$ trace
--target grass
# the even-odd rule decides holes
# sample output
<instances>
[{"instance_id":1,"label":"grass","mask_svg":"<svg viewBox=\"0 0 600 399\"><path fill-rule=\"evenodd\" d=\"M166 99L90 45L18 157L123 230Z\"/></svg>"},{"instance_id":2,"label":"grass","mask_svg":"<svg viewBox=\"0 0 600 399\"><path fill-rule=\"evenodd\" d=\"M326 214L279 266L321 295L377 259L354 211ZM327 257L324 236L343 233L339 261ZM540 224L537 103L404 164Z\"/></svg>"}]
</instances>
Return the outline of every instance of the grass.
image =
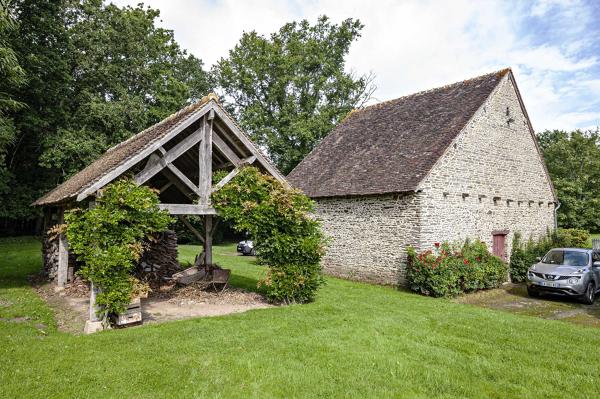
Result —
<instances>
[{"instance_id":1,"label":"grass","mask_svg":"<svg viewBox=\"0 0 600 399\"><path fill-rule=\"evenodd\" d=\"M32 239L0 241L0 397L131 397L140 398L287 397L407 397L472 397L598 397L600 359L595 354L600 344L600 330L557 321L544 320L461 304L448 300L427 298L393 289L330 278L314 303L258 310L223 317L201 318L79 336L58 332L49 309L28 286L25 277L40 268L40 245ZM253 289L263 269L247 258L235 256L233 245L215 247L216 262L233 269L233 284ZM181 257L192 262L195 248L182 246Z\"/></svg>"}]
</instances>

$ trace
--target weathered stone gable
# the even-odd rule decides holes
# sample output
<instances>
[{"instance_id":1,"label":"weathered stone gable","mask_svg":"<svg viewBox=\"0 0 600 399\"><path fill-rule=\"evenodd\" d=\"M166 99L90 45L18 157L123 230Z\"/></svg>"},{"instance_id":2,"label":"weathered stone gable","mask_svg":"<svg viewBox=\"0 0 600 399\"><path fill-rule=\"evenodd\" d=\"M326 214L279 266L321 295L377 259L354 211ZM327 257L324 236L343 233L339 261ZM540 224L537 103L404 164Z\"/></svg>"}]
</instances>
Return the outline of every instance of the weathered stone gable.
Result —
<instances>
[{"instance_id":1,"label":"weathered stone gable","mask_svg":"<svg viewBox=\"0 0 600 399\"><path fill-rule=\"evenodd\" d=\"M508 73L500 80L466 125L411 194L317 198L316 216L321 220L324 232L330 239L330 245L323 262L326 273L342 277L386 284L403 284L407 246L411 245L420 250L431 248L437 242L480 238L492 249L494 232L507 231L504 252L509 256L514 232L521 232L525 238L541 236L554 227L554 197L551 185L512 79L512 73ZM433 155L427 143L421 143L422 148L398 155L409 157L421 150L424 157Z\"/></svg>"},{"instance_id":2,"label":"weathered stone gable","mask_svg":"<svg viewBox=\"0 0 600 399\"><path fill-rule=\"evenodd\" d=\"M406 260L406 246L415 245L419 236L418 199L413 193L407 195L391 195L362 197L324 198L317 199L316 215L321 222L324 233L330 240L328 249L322 263L326 273L345 278L387 284L403 284L403 266Z\"/></svg>"},{"instance_id":3,"label":"weathered stone gable","mask_svg":"<svg viewBox=\"0 0 600 399\"><path fill-rule=\"evenodd\" d=\"M492 249L492 230L508 230L505 252L509 255L514 232L519 231L525 238L543 235L554 227L554 198L550 182L528 126L526 117L522 110L512 81L507 75L447 151L420 185L420 215L421 225L419 241L422 249L430 248L434 242L462 240L468 237L481 239Z\"/></svg>"}]
</instances>

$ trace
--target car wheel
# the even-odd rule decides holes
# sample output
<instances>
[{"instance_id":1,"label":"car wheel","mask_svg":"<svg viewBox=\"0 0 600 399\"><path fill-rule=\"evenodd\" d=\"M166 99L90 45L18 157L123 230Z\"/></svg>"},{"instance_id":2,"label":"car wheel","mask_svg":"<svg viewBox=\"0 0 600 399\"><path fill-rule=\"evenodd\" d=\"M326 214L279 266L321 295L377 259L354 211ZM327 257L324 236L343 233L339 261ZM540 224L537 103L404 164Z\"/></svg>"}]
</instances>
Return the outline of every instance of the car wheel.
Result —
<instances>
[{"instance_id":1,"label":"car wheel","mask_svg":"<svg viewBox=\"0 0 600 399\"><path fill-rule=\"evenodd\" d=\"M527 290L528 296L536 298L539 297L539 293L538 292L534 290L529 287L527 287Z\"/></svg>"},{"instance_id":2,"label":"car wheel","mask_svg":"<svg viewBox=\"0 0 600 399\"><path fill-rule=\"evenodd\" d=\"M254 248L253 248L250 253L251 256L256 256L256 252Z\"/></svg>"},{"instance_id":3,"label":"car wheel","mask_svg":"<svg viewBox=\"0 0 600 399\"><path fill-rule=\"evenodd\" d=\"M594 303L595 295L595 286L593 282L589 282L586 288L586 290L582 298L582 302L586 304L590 305Z\"/></svg>"}]
</instances>

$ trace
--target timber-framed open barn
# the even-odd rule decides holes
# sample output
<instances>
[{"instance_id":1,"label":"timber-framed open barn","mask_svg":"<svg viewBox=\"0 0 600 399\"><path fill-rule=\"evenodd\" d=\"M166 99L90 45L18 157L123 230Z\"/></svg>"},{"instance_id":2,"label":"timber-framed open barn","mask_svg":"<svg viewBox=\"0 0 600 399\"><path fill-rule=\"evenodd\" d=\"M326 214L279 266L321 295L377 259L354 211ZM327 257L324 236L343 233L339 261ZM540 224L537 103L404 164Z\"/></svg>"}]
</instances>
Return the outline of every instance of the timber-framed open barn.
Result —
<instances>
[{"instance_id":1,"label":"timber-framed open barn","mask_svg":"<svg viewBox=\"0 0 600 399\"><path fill-rule=\"evenodd\" d=\"M182 221L203 243L203 264L212 265L212 236L215 230L217 213L211 205L211 193L223 186L237 174L242 166L251 164L287 185L285 178L248 137L221 105L216 95L210 94L200 101L183 109L110 149L94 162L32 204L44 208L44 230L54 224L64 222L64 211L75 206L93 206L94 199L101 189L122 176L132 176L137 184L149 186L159 190L160 207L179 217ZM69 266L68 242L62 233L58 241L58 265L56 275L57 284L62 287L72 276ZM204 232L198 232L186 219L186 215L198 215L204 217ZM217 170L228 170L228 174L216 184L212 185L212 173Z\"/></svg>"}]
</instances>

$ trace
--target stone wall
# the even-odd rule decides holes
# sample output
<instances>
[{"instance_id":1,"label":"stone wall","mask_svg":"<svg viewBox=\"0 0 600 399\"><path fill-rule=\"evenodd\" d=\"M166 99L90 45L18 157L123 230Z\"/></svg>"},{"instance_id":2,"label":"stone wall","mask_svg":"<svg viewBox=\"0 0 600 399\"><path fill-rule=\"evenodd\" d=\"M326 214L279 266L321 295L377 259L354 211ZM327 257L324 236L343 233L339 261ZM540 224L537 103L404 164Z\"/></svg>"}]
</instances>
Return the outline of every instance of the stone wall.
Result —
<instances>
[{"instance_id":1,"label":"stone wall","mask_svg":"<svg viewBox=\"0 0 600 399\"><path fill-rule=\"evenodd\" d=\"M525 238L541 236L554 227L554 199L549 181L512 83L507 76L501 83L421 184L416 194L339 198L317 198L316 216L321 220L324 232L332 241L322 264L326 273L347 278L379 283L396 284L404 282L405 248L410 244L421 250L433 247L435 242L450 241L462 241L466 238L480 238L492 249L492 231L507 230L505 253L509 256L514 232L519 231Z\"/></svg>"},{"instance_id":2,"label":"stone wall","mask_svg":"<svg viewBox=\"0 0 600 399\"><path fill-rule=\"evenodd\" d=\"M492 231L497 230L507 230L505 253L509 256L514 232L519 231L525 238L541 236L554 227L554 197L533 137L530 132L513 84L507 75L494 92L420 186L421 218L422 225L419 238L421 249L431 248L434 242L462 240L468 237L481 239L492 249Z\"/></svg>"},{"instance_id":3,"label":"stone wall","mask_svg":"<svg viewBox=\"0 0 600 399\"><path fill-rule=\"evenodd\" d=\"M403 283L403 268L406 258L406 247L410 244L415 245L419 232L417 196L412 195L395 195L364 197L336 198L317 198L316 216L321 221L325 235L330 238L329 248L322 262L325 273L345 278L387 284Z\"/></svg>"}]
</instances>

